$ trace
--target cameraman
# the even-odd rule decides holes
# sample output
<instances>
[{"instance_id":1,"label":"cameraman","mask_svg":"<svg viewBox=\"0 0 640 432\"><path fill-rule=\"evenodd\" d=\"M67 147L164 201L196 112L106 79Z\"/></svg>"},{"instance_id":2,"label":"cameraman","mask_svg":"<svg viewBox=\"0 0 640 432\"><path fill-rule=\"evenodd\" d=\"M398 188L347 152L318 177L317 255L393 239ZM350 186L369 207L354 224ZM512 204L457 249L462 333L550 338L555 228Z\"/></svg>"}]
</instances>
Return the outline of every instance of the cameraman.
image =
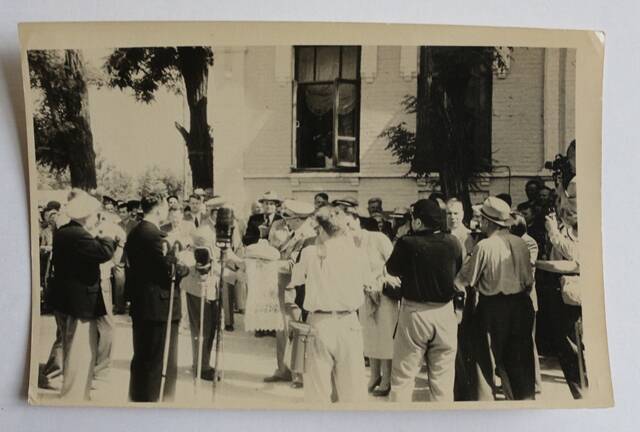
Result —
<instances>
[{"instance_id":1,"label":"cameraman","mask_svg":"<svg viewBox=\"0 0 640 432\"><path fill-rule=\"evenodd\" d=\"M581 299L579 281L578 229L577 210L574 205L567 203L560 210L561 223L557 221L555 215L551 214L547 216L545 225L550 243L552 247L549 256L549 261L539 261L535 264L537 268L557 275L552 293L551 310L552 341L567 383L574 399L581 399L584 395L584 390L581 385L579 365L579 349L577 345L576 324L581 318Z\"/></svg>"}]
</instances>

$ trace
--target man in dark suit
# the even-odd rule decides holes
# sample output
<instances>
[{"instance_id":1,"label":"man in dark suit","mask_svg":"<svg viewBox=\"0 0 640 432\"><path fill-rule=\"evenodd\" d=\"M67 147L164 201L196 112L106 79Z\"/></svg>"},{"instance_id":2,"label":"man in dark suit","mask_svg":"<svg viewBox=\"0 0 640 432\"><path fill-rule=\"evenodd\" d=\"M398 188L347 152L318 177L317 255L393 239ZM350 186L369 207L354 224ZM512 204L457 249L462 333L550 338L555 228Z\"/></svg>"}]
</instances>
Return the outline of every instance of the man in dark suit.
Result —
<instances>
[{"instance_id":1,"label":"man in dark suit","mask_svg":"<svg viewBox=\"0 0 640 432\"><path fill-rule=\"evenodd\" d=\"M206 223L208 216L206 213L206 209L203 202L203 196L195 193L189 197L189 201L190 213L184 215L184 220L192 222L195 226L197 228L204 223Z\"/></svg>"},{"instance_id":2,"label":"man in dark suit","mask_svg":"<svg viewBox=\"0 0 640 432\"><path fill-rule=\"evenodd\" d=\"M255 214L250 217L247 223L247 228L242 242L247 246L258 242L259 238L268 238L269 230L274 221L282 219L282 217L276 212L277 208L282 202L277 193L270 191L265 193L259 201L263 207L263 214Z\"/></svg>"},{"instance_id":3,"label":"man in dark suit","mask_svg":"<svg viewBox=\"0 0 640 432\"><path fill-rule=\"evenodd\" d=\"M97 319L107 314L100 286L101 279L99 265L112 258L116 246L115 241L107 237L94 237L90 232L97 223L97 213L101 206L100 202L83 191L75 191L65 210L71 221L58 229L53 236L52 261L55 271L55 277L52 289L52 299L61 328L63 353L63 382L60 397L75 400L89 400L93 371L96 360L98 338Z\"/></svg>"},{"instance_id":4,"label":"man in dark suit","mask_svg":"<svg viewBox=\"0 0 640 432\"><path fill-rule=\"evenodd\" d=\"M368 200L368 212L370 216L370 220L365 223L362 227L367 230L372 231L379 231L383 233L393 240L393 230L390 222L384 218L384 213L382 205L382 199L378 197L373 197Z\"/></svg>"},{"instance_id":5,"label":"man in dark suit","mask_svg":"<svg viewBox=\"0 0 640 432\"><path fill-rule=\"evenodd\" d=\"M180 292L177 285L175 286L171 321L168 326L170 294L176 259L169 249L165 234L159 228L159 223L167 217L168 205L160 194L150 194L140 200L145 217L129 234L125 248L130 267L126 279L126 291L131 303L131 313L133 329L133 357L131 365L129 396L133 402L157 402L160 398L170 400L174 397L177 375L177 357L178 327L181 316ZM164 395L160 395L166 328L170 328L169 348Z\"/></svg>"}]
</instances>

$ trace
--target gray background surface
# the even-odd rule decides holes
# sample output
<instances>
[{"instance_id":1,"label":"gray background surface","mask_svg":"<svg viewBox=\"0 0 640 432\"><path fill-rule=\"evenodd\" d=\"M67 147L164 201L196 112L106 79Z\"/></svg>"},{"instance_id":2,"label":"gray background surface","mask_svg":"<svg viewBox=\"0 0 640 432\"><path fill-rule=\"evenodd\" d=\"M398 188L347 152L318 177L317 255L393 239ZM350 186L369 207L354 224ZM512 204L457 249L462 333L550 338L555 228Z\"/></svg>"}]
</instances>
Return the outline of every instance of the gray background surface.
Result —
<instances>
[{"instance_id":1,"label":"gray background surface","mask_svg":"<svg viewBox=\"0 0 640 432\"><path fill-rule=\"evenodd\" d=\"M484 431L499 430L536 431L639 430L640 418L636 394L640 381L638 329L640 297L635 269L640 268L640 254L635 253L640 238L637 227L640 204L636 198L640 160L638 119L640 44L639 32L640 4L637 0L601 1L594 0L468 1L461 2L424 0L394 1L359 0L293 1L280 0L267 2L239 0L224 3L203 0L155 1L98 0L48 1L18 1L1 0L0 5L0 228L3 247L0 258L0 430L119 431L138 429L147 431L176 430L259 430L263 431L306 430L443 430ZM562 410L476 411L392 413L226 412L179 410L86 409L29 407L25 399L30 319L30 284L26 178L25 121L16 23L23 21L71 21L76 20L261 20L284 21L349 21L597 29L606 31L604 102L603 193L606 306L609 342L616 407L608 410Z\"/></svg>"}]
</instances>

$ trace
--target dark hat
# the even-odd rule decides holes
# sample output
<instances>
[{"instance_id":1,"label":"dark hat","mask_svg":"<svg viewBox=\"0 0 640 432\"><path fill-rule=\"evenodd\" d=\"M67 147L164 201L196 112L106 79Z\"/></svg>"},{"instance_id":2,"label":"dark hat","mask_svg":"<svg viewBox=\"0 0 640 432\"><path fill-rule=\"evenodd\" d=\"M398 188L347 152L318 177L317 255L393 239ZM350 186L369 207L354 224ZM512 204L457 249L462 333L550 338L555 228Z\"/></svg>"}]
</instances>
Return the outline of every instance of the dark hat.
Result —
<instances>
[{"instance_id":1,"label":"dark hat","mask_svg":"<svg viewBox=\"0 0 640 432\"><path fill-rule=\"evenodd\" d=\"M61 205L58 201L52 200L47 203L43 210L43 212L47 212L53 210L59 211L61 209Z\"/></svg>"},{"instance_id":2,"label":"dark hat","mask_svg":"<svg viewBox=\"0 0 640 432\"><path fill-rule=\"evenodd\" d=\"M140 206L140 201L138 200L130 200L128 201L127 202L127 208L129 211L133 211L138 209Z\"/></svg>"},{"instance_id":3,"label":"dark hat","mask_svg":"<svg viewBox=\"0 0 640 432\"><path fill-rule=\"evenodd\" d=\"M117 200L107 195L103 195L102 198L102 204L105 205L111 204L115 207L117 204Z\"/></svg>"},{"instance_id":4,"label":"dark hat","mask_svg":"<svg viewBox=\"0 0 640 432\"><path fill-rule=\"evenodd\" d=\"M439 229L443 223L443 213L438 203L431 199L421 199L412 204L412 213L415 218L419 218L427 228Z\"/></svg>"}]
</instances>

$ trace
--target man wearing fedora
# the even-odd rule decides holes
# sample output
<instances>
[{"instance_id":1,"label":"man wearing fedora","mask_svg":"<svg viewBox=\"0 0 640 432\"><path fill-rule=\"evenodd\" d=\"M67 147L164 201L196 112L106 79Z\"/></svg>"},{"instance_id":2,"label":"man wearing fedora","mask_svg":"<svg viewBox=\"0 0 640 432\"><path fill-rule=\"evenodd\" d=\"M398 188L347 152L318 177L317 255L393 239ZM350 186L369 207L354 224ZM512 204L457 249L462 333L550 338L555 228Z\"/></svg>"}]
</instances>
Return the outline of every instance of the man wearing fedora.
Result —
<instances>
[{"instance_id":1,"label":"man wearing fedora","mask_svg":"<svg viewBox=\"0 0 640 432\"><path fill-rule=\"evenodd\" d=\"M89 400L91 385L98 348L98 330L97 319L107 314L101 290L100 264L108 261L112 258L116 245L113 239L106 237L94 237L90 232L97 223L97 214L101 206L100 202L82 190L74 190L65 210L70 220L56 231L53 238L52 261L55 271L55 277L52 296L55 309L60 315L63 356L63 380L60 397L76 400Z\"/></svg>"},{"instance_id":2,"label":"man wearing fedora","mask_svg":"<svg viewBox=\"0 0 640 432\"><path fill-rule=\"evenodd\" d=\"M250 217L247 223L247 228L242 242L247 246L258 242L259 238L268 238L268 233L270 228L274 221L280 220L282 217L277 212L277 207L283 202L275 191L268 191L259 200L263 207L263 214L255 214Z\"/></svg>"},{"instance_id":3,"label":"man wearing fedora","mask_svg":"<svg viewBox=\"0 0 640 432\"><path fill-rule=\"evenodd\" d=\"M478 387L487 383L492 387L494 398L497 390L492 378L495 370L501 380L504 393L507 398L516 400L535 399L535 380L532 333L534 318L534 311L529 293L533 285L533 274L528 247L522 239L510 233L511 210L508 204L496 197L488 197L480 209L481 218L480 227L487 237L476 245L457 276L455 282L458 289L463 290L467 287L473 287L479 294L476 316L483 336L477 340L476 359L482 373Z\"/></svg>"}]
</instances>

